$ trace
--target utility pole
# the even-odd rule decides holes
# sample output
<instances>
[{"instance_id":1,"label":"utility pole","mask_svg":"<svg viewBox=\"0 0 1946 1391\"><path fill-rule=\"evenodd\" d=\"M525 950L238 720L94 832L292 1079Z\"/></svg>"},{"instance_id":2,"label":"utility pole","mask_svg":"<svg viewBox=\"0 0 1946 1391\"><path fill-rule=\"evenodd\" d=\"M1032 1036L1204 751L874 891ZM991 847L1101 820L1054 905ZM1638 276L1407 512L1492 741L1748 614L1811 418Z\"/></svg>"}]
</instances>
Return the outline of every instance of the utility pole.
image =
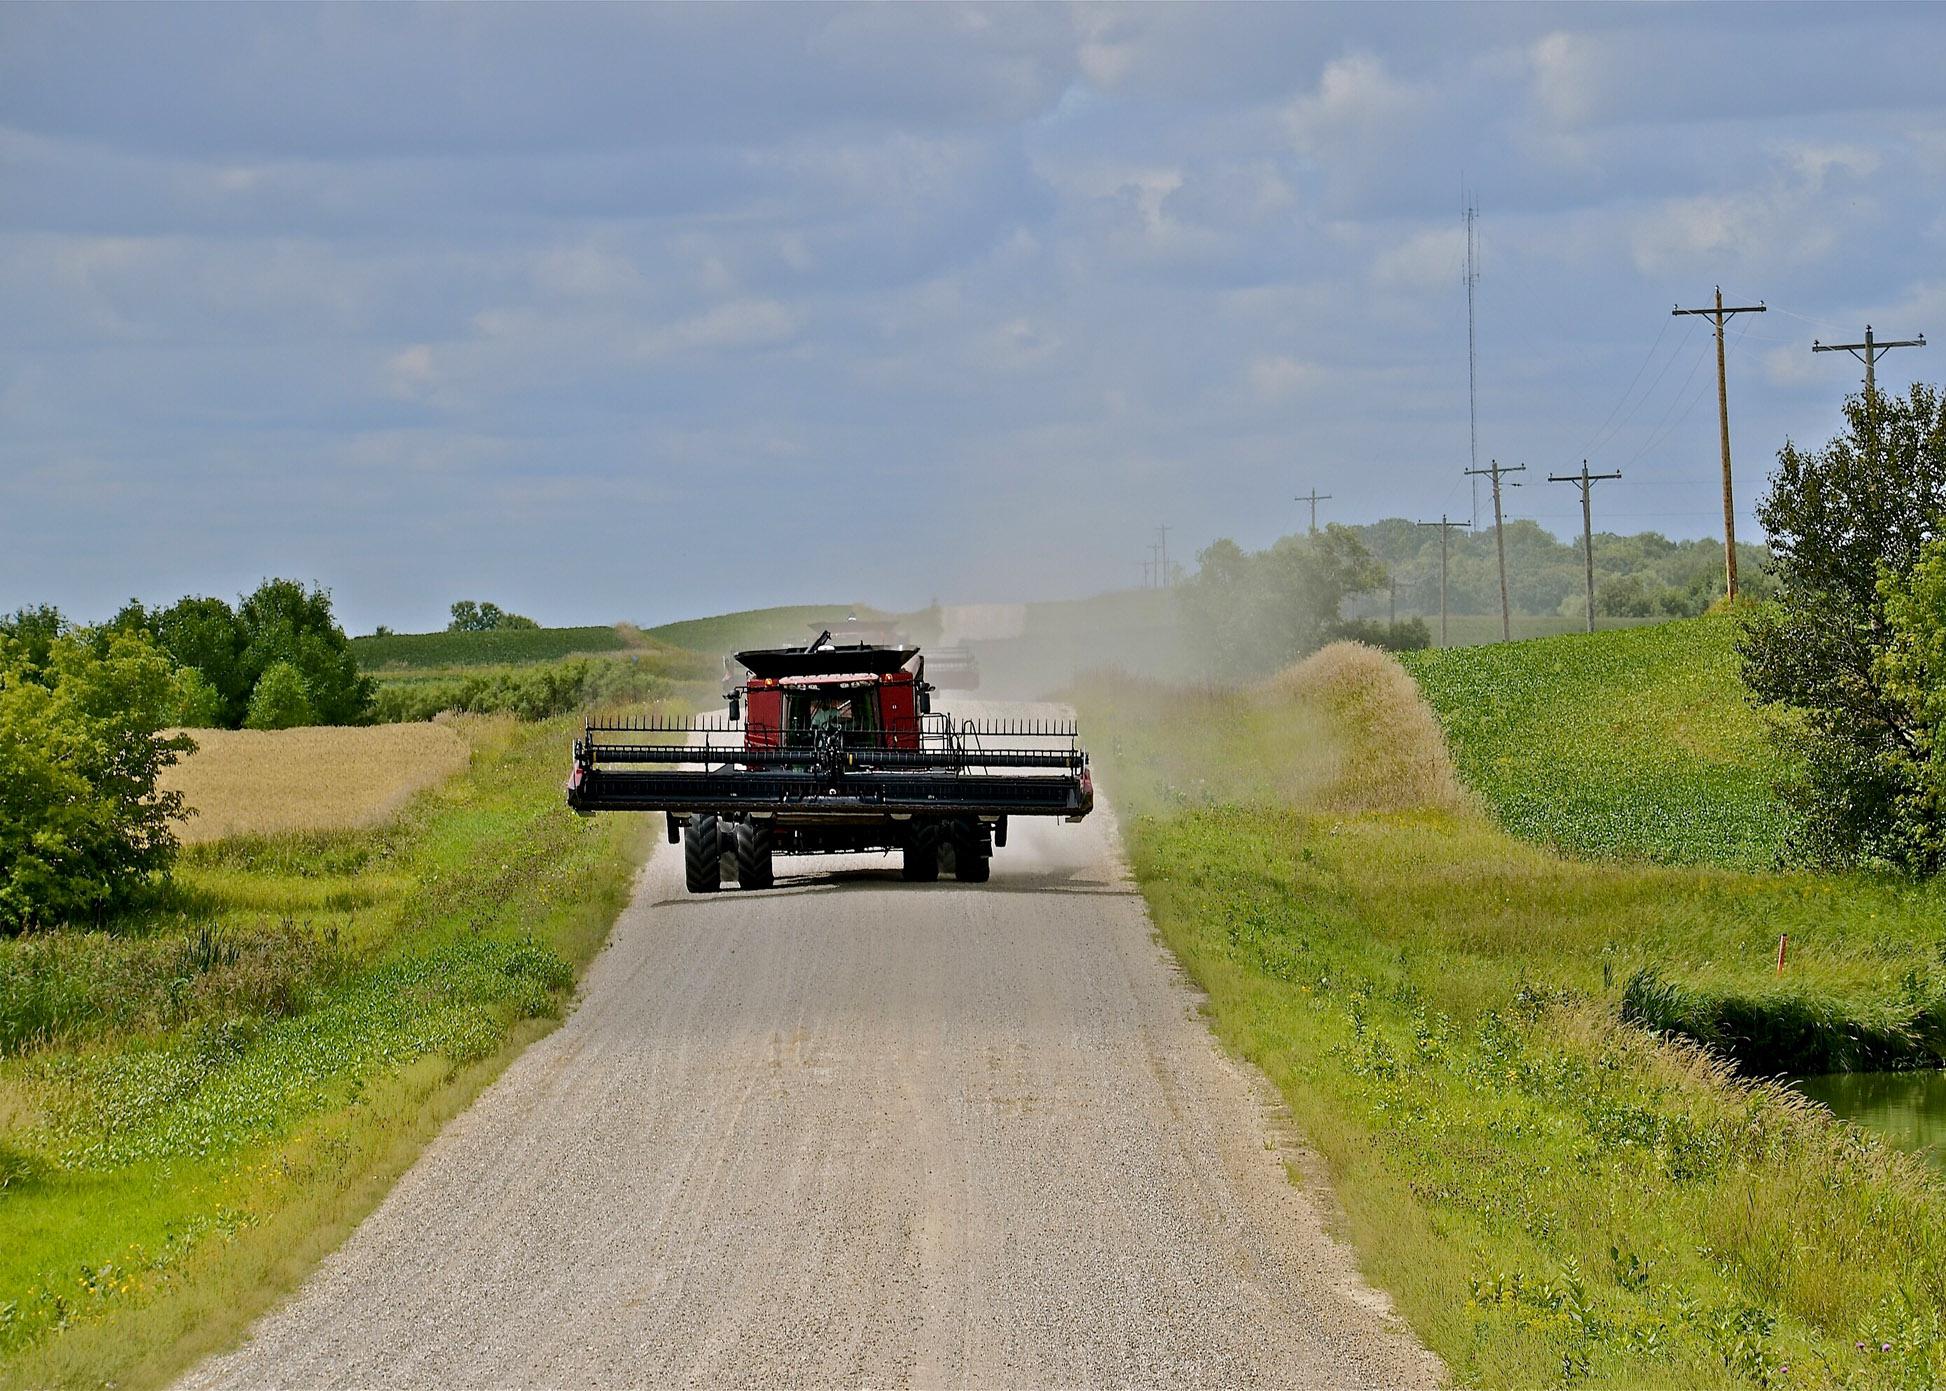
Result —
<instances>
[{"instance_id":1,"label":"utility pole","mask_svg":"<svg viewBox=\"0 0 1946 1391\"><path fill-rule=\"evenodd\" d=\"M1322 495L1317 493L1314 486L1308 495L1298 495L1294 500L1310 503L1309 534L1315 535L1317 530L1317 502L1324 500L1330 500L1333 495Z\"/></svg>"},{"instance_id":2,"label":"utility pole","mask_svg":"<svg viewBox=\"0 0 1946 1391\"><path fill-rule=\"evenodd\" d=\"M1720 286L1716 287L1713 307L1685 309L1678 307L1672 309L1672 316L1699 315L1711 318L1714 322L1716 345L1726 553L1726 591L1728 599L1734 604L1738 596L1737 560L1734 527L1734 499L1732 483L1730 439L1728 422L1725 354L1725 325L1729 317L1746 312L1759 313L1768 311L1762 302L1755 306L1724 307Z\"/></svg>"},{"instance_id":3,"label":"utility pole","mask_svg":"<svg viewBox=\"0 0 1946 1391\"><path fill-rule=\"evenodd\" d=\"M1469 524L1450 520L1443 514L1438 522L1421 521L1416 524L1421 527L1438 527L1440 531L1441 557L1440 588L1440 647L1448 646L1447 620L1448 606L1447 600L1448 548L1451 531L1455 529L1465 529Z\"/></svg>"},{"instance_id":4,"label":"utility pole","mask_svg":"<svg viewBox=\"0 0 1946 1391\"><path fill-rule=\"evenodd\" d=\"M1865 369L1864 381L1869 411L1876 393L1875 380L1875 364L1878 358L1893 348L1928 346L1923 334L1912 340L1875 341L1872 326L1867 324L1863 343L1825 345L1814 339L1812 352L1847 351L1864 363Z\"/></svg>"},{"instance_id":5,"label":"utility pole","mask_svg":"<svg viewBox=\"0 0 1946 1391\"><path fill-rule=\"evenodd\" d=\"M1584 527L1584 554L1586 577L1587 615L1586 632L1594 633L1595 589L1592 556L1592 539L1590 494L1592 482L1618 479L1622 477L1620 471L1596 475L1589 472L1588 463L1585 459L1578 474L1548 476L1548 481L1574 482L1580 485Z\"/></svg>"},{"instance_id":6,"label":"utility pole","mask_svg":"<svg viewBox=\"0 0 1946 1391\"><path fill-rule=\"evenodd\" d=\"M1501 466L1493 459L1488 469L1471 468L1465 471L1470 475L1483 475L1491 477L1503 623L1503 641L1510 641L1510 605L1506 566L1501 491L1501 477L1507 473L1524 471L1525 466Z\"/></svg>"},{"instance_id":7,"label":"utility pole","mask_svg":"<svg viewBox=\"0 0 1946 1391\"><path fill-rule=\"evenodd\" d=\"M1173 528L1169 525L1164 524L1157 526L1158 546L1158 586L1164 588L1173 587L1167 549L1167 532Z\"/></svg>"}]
</instances>

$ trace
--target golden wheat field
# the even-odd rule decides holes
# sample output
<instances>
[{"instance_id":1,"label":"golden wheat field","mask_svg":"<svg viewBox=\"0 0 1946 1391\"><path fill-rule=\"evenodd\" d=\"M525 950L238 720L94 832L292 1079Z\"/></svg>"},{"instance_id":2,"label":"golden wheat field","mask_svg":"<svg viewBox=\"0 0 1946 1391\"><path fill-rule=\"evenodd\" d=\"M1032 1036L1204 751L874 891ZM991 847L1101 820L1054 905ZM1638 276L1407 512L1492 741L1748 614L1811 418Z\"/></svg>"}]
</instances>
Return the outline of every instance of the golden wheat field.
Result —
<instances>
[{"instance_id":1,"label":"golden wheat field","mask_svg":"<svg viewBox=\"0 0 1946 1391\"><path fill-rule=\"evenodd\" d=\"M444 722L356 727L309 727L275 731L187 730L199 747L158 778L161 787L182 792L195 814L177 827L184 843L202 843L236 835L344 828L374 824L394 814L413 794L467 767L469 743Z\"/></svg>"}]
</instances>

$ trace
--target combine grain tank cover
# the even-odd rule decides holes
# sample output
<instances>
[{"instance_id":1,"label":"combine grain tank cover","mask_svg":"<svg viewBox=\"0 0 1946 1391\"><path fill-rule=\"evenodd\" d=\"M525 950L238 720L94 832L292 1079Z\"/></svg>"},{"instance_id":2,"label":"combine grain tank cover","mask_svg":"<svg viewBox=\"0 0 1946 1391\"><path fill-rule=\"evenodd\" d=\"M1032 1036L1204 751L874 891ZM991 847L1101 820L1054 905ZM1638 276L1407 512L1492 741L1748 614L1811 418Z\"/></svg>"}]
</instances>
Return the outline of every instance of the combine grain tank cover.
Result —
<instances>
[{"instance_id":1,"label":"combine grain tank cover","mask_svg":"<svg viewBox=\"0 0 1946 1391\"><path fill-rule=\"evenodd\" d=\"M807 650L799 648L757 649L736 653L736 659L756 678L779 678L797 676L834 676L864 673L885 674L901 670L920 650L915 646L880 646L867 644L833 645Z\"/></svg>"}]
</instances>

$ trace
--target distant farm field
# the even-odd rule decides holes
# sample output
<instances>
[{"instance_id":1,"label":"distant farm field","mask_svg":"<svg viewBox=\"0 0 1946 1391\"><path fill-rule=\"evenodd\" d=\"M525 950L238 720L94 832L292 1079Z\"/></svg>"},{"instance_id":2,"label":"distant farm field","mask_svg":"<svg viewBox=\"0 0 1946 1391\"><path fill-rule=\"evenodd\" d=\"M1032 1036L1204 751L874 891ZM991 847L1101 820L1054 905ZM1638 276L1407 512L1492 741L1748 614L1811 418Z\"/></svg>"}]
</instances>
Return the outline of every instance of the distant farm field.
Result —
<instances>
[{"instance_id":1,"label":"distant farm field","mask_svg":"<svg viewBox=\"0 0 1946 1391\"><path fill-rule=\"evenodd\" d=\"M235 836L346 829L373 825L396 813L412 795L466 768L469 756L467 742L445 724L422 723L356 727L317 727L272 731L192 730L198 748L162 775L162 786L182 793L195 814L178 828L179 838L191 845Z\"/></svg>"},{"instance_id":2,"label":"distant farm field","mask_svg":"<svg viewBox=\"0 0 1946 1391\"><path fill-rule=\"evenodd\" d=\"M1758 869L1778 863L1788 840L1790 817L1773 790L1788 764L1746 695L1737 671L1735 618L1717 615L1613 631L1409 654L1403 659L1439 716L1463 780L1514 834L1576 853Z\"/></svg>"},{"instance_id":3,"label":"distant farm field","mask_svg":"<svg viewBox=\"0 0 1946 1391\"><path fill-rule=\"evenodd\" d=\"M351 650L366 671L522 664L556 660L569 656L622 651L632 645L628 636L615 625L560 628L505 629L482 632L444 632L356 637Z\"/></svg>"},{"instance_id":4,"label":"distant farm field","mask_svg":"<svg viewBox=\"0 0 1946 1391\"><path fill-rule=\"evenodd\" d=\"M854 612L860 619L883 617L877 611L840 604L783 606L742 611L671 623L643 630L646 637L681 648L712 655L754 647L808 642L815 634L813 625L839 630Z\"/></svg>"},{"instance_id":5,"label":"distant farm field","mask_svg":"<svg viewBox=\"0 0 1946 1391\"><path fill-rule=\"evenodd\" d=\"M1501 618L1497 612L1489 614L1448 614L1448 645L1458 648L1502 642ZM1585 621L1582 617L1553 614L1512 614L1509 626L1514 640L1585 633ZM1632 617L1596 616L1597 633L1661 625L1674 620L1658 617L1639 618ZM1436 644L1439 640L1440 622L1438 612L1420 615L1426 623ZM1409 615L1400 613L1401 620Z\"/></svg>"}]
</instances>

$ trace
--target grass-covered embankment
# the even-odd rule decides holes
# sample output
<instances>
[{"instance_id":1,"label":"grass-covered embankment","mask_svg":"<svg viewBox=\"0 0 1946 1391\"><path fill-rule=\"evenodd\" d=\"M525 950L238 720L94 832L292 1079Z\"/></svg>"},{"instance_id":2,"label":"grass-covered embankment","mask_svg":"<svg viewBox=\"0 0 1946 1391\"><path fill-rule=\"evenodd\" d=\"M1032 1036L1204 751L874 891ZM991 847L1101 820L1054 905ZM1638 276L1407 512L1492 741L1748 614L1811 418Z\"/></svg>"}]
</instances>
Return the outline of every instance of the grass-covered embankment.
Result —
<instances>
[{"instance_id":1,"label":"grass-covered embankment","mask_svg":"<svg viewBox=\"0 0 1946 1391\"><path fill-rule=\"evenodd\" d=\"M768 607L674 622L643 630L647 638L679 648L716 657L747 648L809 642L818 627L828 628L842 637L844 624L852 614L861 620L899 620L898 616L861 606L819 604Z\"/></svg>"},{"instance_id":2,"label":"grass-covered embankment","mask_svg":"<svg viewBox=\"0 0 1946 1391\"><path fill-rule=\"evenodd\" d=\"M1722 614L1594 634L1578 634L1485 647L1414 652L1402 659L1439 715L1463 779L1514 834L1574 853L1750 868L1774 867L1784 854L1790 823L1772 788L1785 769L1737 674L1735 617Z\"/></svg>"},{"instance_id":3,"label":"grass-covered embankment","mask_svg":"<svg viewBox=\"0 0 1946 1391\"><path fill-rule=\"evenodd\" d=\"M561 628L501 628L484 631L370 635L351 638L350 647L361 668L369 672L526 664L623 651L638 643L640 636L617 624Z\"/></svg>"},{"instance_id":4,"label":"grass-covered embankment","mask_svg":"<svg viewBox=\"0 0 1946 1391\"><path fill-rule=\"evenodd\" d=\"M1205 990L1218 1034L1272 1077L1328 1164L1366 1267L1464 1384L1526 1387L1576 1381L1617 1386L1930 1385L1946 1376L1946 1190L1912 1161L1886 1152L1779 1087L1738 1083L1699 1052L1623 1022L1622 995L1637 968L1680 963L1688 978L1761 992L1781 926L1796 928L1795 973L1833 990L1877 990L1913 971L1917 990L1939 994L1938 893L1888 883L1565 859L1508 835L1455 789L1440 734L1401 669L1376 654L1335 649L1294 680L1246 695L1106 685L1084 691L1081 703L1107 786L1122 808L1131 861L1163 935Z\"/></svg>"},{"instance_id":5,"label":"grass-covered embankment","mask_svg":"<svg viewBox=\"0 0 1946 1391\"><path fill-rule=\"evenodd\" d=\"M187 851L171 900L106 932L55 932L0 943L0 1385L154 1385L236 1334L340 1239L447 1119L555 1017L622 904L646 843L643 825L620 818L576 819L558 797L568 724L473 720L460 726L474 746L470 771L418 797L395 822L373 829L227 840Z\"/></svg>"}]
</instances>

